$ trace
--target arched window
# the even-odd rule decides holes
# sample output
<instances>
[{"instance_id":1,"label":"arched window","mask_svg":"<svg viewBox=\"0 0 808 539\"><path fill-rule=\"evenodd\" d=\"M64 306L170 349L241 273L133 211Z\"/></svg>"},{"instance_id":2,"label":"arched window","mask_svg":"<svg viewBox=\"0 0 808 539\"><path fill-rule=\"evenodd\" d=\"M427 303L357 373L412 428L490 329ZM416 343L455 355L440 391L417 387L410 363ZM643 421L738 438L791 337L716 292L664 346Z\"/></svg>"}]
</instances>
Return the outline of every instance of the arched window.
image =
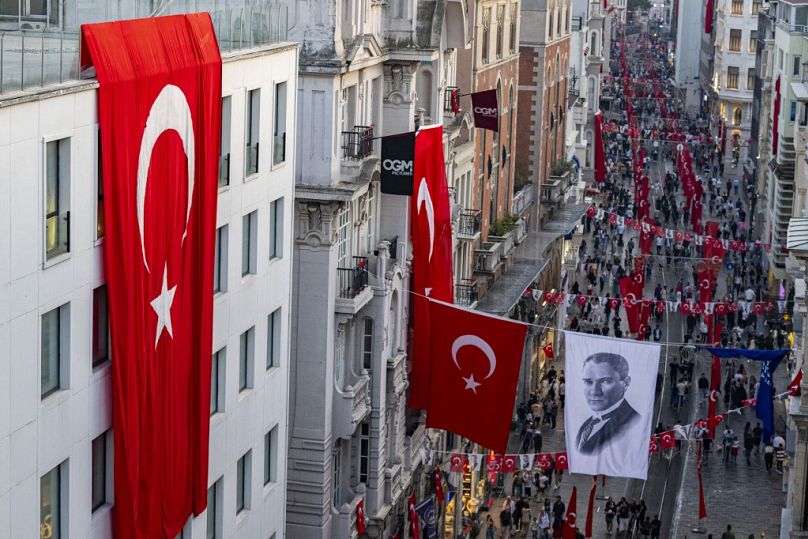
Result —
<instances>
[{"instance_id":1,"label":"arched window","mask_svg":"<svg viewBox=\"0 0 808 539\"><path fill-rule=\"evenodd\" d=\"M399 327L398 310L398 291L394 290L391 295L391 299L388 320L389 318L389 325L387 337L389 350L389 355L391 356L395 355L399 345L398 336Z\"/></svg>"},{"instance_id":2,"label":"arched window","mask_svg":"<svg viewBox=\"0 0 808 539\"><path fill-rule=\"evenodd\" d=\"M736 107L733 112L733 121L734 125L740 125L742 122L742 111L741 107Z\"/></svg>"}]
</instances>

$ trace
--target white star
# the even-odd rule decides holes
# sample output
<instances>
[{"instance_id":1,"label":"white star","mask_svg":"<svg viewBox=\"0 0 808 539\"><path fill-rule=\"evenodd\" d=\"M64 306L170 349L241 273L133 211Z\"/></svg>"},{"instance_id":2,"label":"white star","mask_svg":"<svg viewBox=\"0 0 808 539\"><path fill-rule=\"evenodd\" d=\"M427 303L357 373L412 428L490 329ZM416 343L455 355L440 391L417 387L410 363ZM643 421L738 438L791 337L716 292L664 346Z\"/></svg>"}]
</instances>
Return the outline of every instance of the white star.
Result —
<instances>
[{"instance_id":1,"label":"white star","mask_svg":"<svg viewBox=\"0 0 808 539\"><path fill-rule=\"evenodd\" d=\"M167 288L167 263L164 267L164 272L161 291L159 295L150 303L157 316L157 326L155 338L155 349L165 328L168 332L173 339L173 331L170 311L174 299L174 295L177 287Z\"/></svg>"},{"instance_id":2,"label":"white star","mask_svg":"<svg viewBox=\"0 0 808 539\"><path fill-rule=\"evenodd\" d=\"M473 391L476 395L476 388L480 386L481 384L475 381L474 378L473 374L469 376L471 377L465 378L467 377L462 377L466 384L464 389L469 389Z\"/></svg>"}]
</instances>

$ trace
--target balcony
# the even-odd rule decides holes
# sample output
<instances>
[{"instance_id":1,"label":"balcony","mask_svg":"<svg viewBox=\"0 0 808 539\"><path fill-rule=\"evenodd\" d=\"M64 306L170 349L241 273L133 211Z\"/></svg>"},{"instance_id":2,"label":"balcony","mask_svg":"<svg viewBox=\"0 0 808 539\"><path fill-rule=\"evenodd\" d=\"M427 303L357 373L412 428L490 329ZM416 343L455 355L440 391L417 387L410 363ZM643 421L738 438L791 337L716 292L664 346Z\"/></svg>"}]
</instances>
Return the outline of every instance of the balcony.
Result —
<instances>
[{"instance_id":1,"label":"balcony","mask_svg":"<svg viewBox=\"0 0 808 539\"><path fill-rule=\"evenodd\" d=\"M387 393L395 395L402 395L408 384L406 372L406 354L403 350L399 350L396 354L387 360L387 369L388 373L387 380Z\"/></svg>"},{"instance_id":2,"label":"balcony","mask_svg":"<svg viewBox=\"0 0 808 539\"><path fill-rule=\"evenodd\" d=\"M354 315L369 302L373 294L369 282L368 257L352 257L353 262L352 267L344 268L337 268L337 294L335 307L338 313Z\"/></svg>"},{"instance_id":3,"label":"balcony","mask_svg":"<svg viewBox=\"0 0 808 539\"><path fill-rule=\"evenodd\" d=\"M397 500L401 494L404 486L403 475L403 466L400 461L395 463L384 471L385 476L384 491L386 503L391 504Z\"/></svg>"},{"instance_id":4,"label":"balcony","mask_svg":"<svg viewBox=\"0 0 808 539\"><path fill-rule=\"evenodd\" d=\"M475 249L475 272L494 274L501 264L500 256L502 252L502 244L498 242L492 242L483 242L480 249Z\"/></svg>"},{"instance_id":5,"label":"balcony","mask_svg":"<svg viewBox=\"0 0 808 539\"><path fill-rule=\"evenodd\" d=\"M501 244L500 253L500 257L505 260L511 253L515 247L514 234L513 230L501 236L497 236L489 234L488 238L491 242L495 242Z\"/></svg>"},{"instance_id":6,"label":"balcony","mask_svg":"<svg viewBox=\"0 0 808 539\"><path fill-rule=\"evenodd\" d=\"M455 109L459 112L460 111L459 102L459 91L458 87L454 86L448 86L444 91L444 111L448 113L456 114Z\"/></svg>"},{"instance_id":7,"label":"balcony","mask_svg":"<svg viewBox=\"0 0 808 539\"><path fill-rule=\"evenodd\" d=\"M333 534L337 537L351 538L358 537L356 530L356 525L357 513L356 508L360 500L365 497L365 492L354 494L348 502L342 504L337 507L337 514L334 519L334 527ZM364 486L359 487L364 491Z\"/></svg>"},{"instance_id":8,"label":"balcony","mask_svg":"<svg viewBox=\"0 0 808 539\"><path fill-rule=\"evenodd\" d=\"M474 308L478 301L478 282L475 280L464 279L463 282L455 284L455 303L458 305L469 308Z\"/></svg>"},{"instance_id":9,"label":"balcony","mask_svg":"<svg viewBox=\"0 0 808 539\"><path fill-rule=\"evenodd\" d=\"M366 418L370 410L370 377L364 373L352 386L348 386L343 390L336 388L334 394L334 407L332 421L333 435L339 438L350 438L356 430L357 425Z\"/></svg>"},{"instance_id":10,"label":"balcony","mask_svg":"<svg viewBox=\"0 0 808 539\"><path fill-rule=\"evenodd\" d=\"M517 215L522 215L523 212L533 204L533 185L529 183L514 195L512 201L512 212Z\"/></svg>"},{"instance_id":11,"label":"balcony","mask_svg":"<svg viewBox=\"0 0 808 539\"><path fill-rule=\"evenodd\" d=\"M371 155L373 150L373 136L374 130L373 126L354 126L354 129L350 131L342 131L342 144L343 160L352 161L359 161L363 160Z\"/></svg>"},{"instance_id":12,"label":"balcony","mask_svg":"<svg viewBox=\"0 0 808 539\"><path fill-rule=\"evenodd\" d=\"M561 181L556 178L550 178L542 184L541 202L545 203L554 204L561 202L563 196L563 192L561 186Z\"/></svg>"},{"instance_id":13,"label":"balcony","mask_svg":"<svg viewBox=\"0 0 808 539\"><path fill-rule=\"evenodd\" d=\"M420 450L426 447L426 429L424 424L419 424L411 434L405 438L404 445L404 466L407 471L411 471L419 465L422 459Z\"/></svg>"},{"instance_id":14,"label":"balcony","mask_svg":"<svg viewBox=\"0 0 808 539\"><path fill-rule=\"evenodd\" d=\"M460 212L457 228L457 238L461 240L471 241L475 241L479 238L481 230L481 210L465 210Z\"/></svg>"}]
</instances>

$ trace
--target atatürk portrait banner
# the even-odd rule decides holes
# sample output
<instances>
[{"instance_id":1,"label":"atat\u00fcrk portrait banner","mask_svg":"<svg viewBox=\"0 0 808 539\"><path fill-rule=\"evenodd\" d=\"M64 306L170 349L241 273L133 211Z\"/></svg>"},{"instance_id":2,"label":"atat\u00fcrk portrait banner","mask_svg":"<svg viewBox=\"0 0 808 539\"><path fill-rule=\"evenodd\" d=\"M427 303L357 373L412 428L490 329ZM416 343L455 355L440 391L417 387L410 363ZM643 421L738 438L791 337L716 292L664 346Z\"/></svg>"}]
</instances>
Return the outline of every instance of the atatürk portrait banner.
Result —
<instances>
[{"instance_id":1,"label":"atat\u00fcrk portrait banner","mask_svg":"<svg viewBox=\"0 0 808 539\"><path fill-rule=\"evenodd\" d=\"M565 332L566 354L566 384L565 429L569 468L572 473L646 479L648 467L648 442L651 432L654 398L661 345L569 332Z\"/></svg>"}]
</instances>

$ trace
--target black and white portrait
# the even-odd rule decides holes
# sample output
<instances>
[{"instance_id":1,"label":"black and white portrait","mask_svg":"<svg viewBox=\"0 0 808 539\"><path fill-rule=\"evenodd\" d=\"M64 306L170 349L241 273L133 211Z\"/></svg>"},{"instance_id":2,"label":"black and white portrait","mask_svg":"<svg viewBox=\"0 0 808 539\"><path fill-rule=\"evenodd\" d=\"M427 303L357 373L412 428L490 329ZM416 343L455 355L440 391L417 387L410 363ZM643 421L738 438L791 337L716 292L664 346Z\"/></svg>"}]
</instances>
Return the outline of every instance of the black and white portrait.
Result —
<instances>
[{"instance_id":1,"label":"black and white portrait","mask_svg":"<svg viewBox=\"0 0 808 539\"><path fill-rule=\"evenodd\" d=\"M566 332L566 390L565 421L566 441L571 471L575 473L596 474L645 479L647 475L648 453L657 369L659 358L659 345Z\"/></svg>"}]
</instances>

